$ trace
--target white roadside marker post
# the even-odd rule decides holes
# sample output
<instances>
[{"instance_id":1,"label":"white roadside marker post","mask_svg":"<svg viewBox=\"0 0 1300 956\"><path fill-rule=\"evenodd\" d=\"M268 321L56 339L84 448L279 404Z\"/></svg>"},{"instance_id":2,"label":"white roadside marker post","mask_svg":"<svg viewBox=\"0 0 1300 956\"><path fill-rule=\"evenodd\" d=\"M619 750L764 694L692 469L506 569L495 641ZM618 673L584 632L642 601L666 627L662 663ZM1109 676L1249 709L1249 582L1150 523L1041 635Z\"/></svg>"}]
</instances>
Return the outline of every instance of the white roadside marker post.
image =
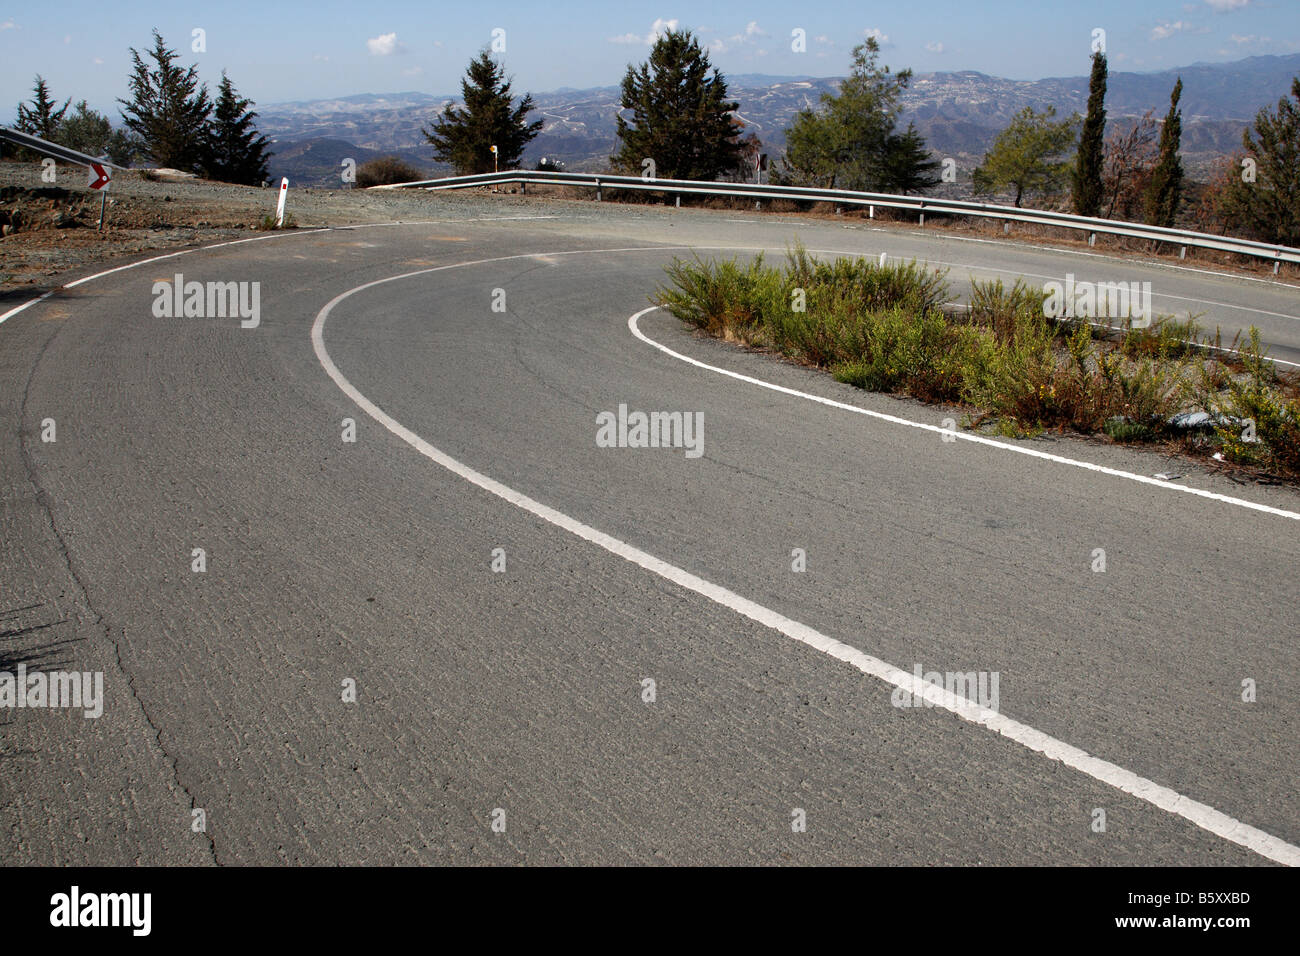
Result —
<instances>
[{"instance_id":1,"label":"white roadside marker post","mask_svg":"<svg viewBox=\"0 0 1300 956\"><path fill-rule=\"evenodd\" d=\"M285 176L281 181L278 198L276 221L276 228L282 228L285 214L286 203L288 184L288 180Z\"/></svg>"}]
</instances>

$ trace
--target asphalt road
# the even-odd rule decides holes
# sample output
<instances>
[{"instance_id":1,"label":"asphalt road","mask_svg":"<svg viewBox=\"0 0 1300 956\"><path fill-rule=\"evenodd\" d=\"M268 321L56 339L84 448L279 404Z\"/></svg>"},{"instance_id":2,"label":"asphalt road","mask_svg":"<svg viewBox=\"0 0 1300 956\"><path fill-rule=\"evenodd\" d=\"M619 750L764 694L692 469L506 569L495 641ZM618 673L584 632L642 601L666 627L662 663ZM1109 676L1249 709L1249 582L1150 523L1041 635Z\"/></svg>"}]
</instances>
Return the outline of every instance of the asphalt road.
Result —
<instances>
[{"instance_id":1,"label":"asphalt road","mask_svg":"<svg viewBox=\"0 0 1300 956\"><path fill-rule=\"evenodd\" d=\"M977 444L936 433L948 410L856 391L809 371L694 336L660 311L641 313L672 255L782 248L798 234L810 249L929 258L963 273L1151 280L1156 297L1262 329L1279 357L1300 356L1295 287L1022 246L701 213L557 205L553 217L327 230L225 246L117 272L57 294L0 324L0 584L0 671L27 666L104 673L103 716L53 709L0 709L0 863L472 863L1257 864L1300 860L1295 742L1300 734L1300 493L1247 484L1150 452L1070 439ZM180 272L188 280L260 282L261 321L154 317L152 284ZM997 673L997 715L895 705L897 688L872 670ZM702 416L702 455L679 448L598 447L597 416L620 407ZM1173 485L1139 479L1175 470Z\"/></svg>"}]
</instances>

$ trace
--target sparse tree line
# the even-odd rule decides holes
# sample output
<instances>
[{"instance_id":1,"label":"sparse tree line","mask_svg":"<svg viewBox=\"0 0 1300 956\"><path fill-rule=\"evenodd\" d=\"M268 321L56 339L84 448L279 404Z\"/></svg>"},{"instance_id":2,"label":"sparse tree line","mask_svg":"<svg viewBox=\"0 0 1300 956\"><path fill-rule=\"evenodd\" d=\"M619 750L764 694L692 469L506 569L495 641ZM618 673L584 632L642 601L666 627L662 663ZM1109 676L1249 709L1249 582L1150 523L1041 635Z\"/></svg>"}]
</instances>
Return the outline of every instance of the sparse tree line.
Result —
<instances>
[{"instance_id":1,"label":"sparse tree line","mask_svg":"<svg viewBox=\"0 0 1300 956\"><path fill-rule=\"evenodd\" d=\"M15 129L93 156L106 156L111 164L126 167L141 161L235 184L258 185L267 178L268 140L257 132L252 102L240 95L224 71L214 100L193 65L183 69L177 62L178 54L167 47L159 32L153 31L154 47L143 56L131 47L132 71L128 81L130 99L120 99L122 125L114 128L108 117L88 107L85 99L72 106L70 98L59 107L43 77L37 75L31 101L18 105Z\"/></svg>"},{"instance_id":2,"label":"sparse tree line","mask_svg":"<svg viewBox=\"0 0 1300 956\"><path fill-rule=\"evenodd\" d=\"M1055 108L1021 110L998 136L972 175L975 193L1014 202L1066 203L1076 214L1173 226L1182 218L1201 228L1300 246L1300 77L1274 111L1263 109L1243 136L1244 153L1229 160L1208 186L1188 190L1180 157L1182 80L1176 82L1162 123L1148 115L1106 132L1107 61L1104 52L1093 53L1086 114L1058 118ZM619 173L669 179L752 178L761 143L736 117L737 103L728 100L727 82L689 31L668 31L655 42L647 62L629 67L622 81L617 131L619 147L610 164ZM900 131L901 97L913 75L881 64L879 44L871 37L854 49L850 72L835 94L823 93L818 107L801 110L786 133L786 150L771 172L773 182L875 192L916 193L939 185L941 165L912 124ZM518 168L525 147L540 132L542 122L528 122L531 96L514 101L502 67L484 51L472 62L462 85L464 107L449 106L425 132L437 158L465 175L493 170L493 144L499 169Z\"/></svg>"},{"instance_id":3,"label":"sparse tree line","mask_svg":"<svg viewBox=\"0 0 1300 956\"><path fill-rule=\"evenodd\" d=\"M1300 246L1300 77L1274 110L1262 109L1243 137L1243 152L1225 161L1208 184L1188 190L1180 157L1182 80L1176 82L1162 123L1151 114L1106 135L1107 60L1103 51L1093 54L1086 115L1058 118L1055 108L1021 110L996 139L971 176L976 193L1010 200L1068 204L1076 214L1172 226L1182 217L1201 229ZM157 31L146 57L133 49L129 99L121 100L122 128L81 102L59 105L38 75L31 102L19 105L16 128L126 166L138 159L230 182L256 184L267 177L267 139L257 133L250 101L238 94L224 71L215 102L193 67L181 68ZM691 32L670 30L657 39L646 63L629 67L622 81L617 131L619 150L609 159L616 172L666 179L744 179L752 176L763 144L736 116L738 104L729 100L726 81ZM835 94L823 93L818 107L801 110L786 133L785 154L770 168L772 182L876 192L917 193L939 185L941 164L912 124L900 131L901 97L912 77L910 69L895 73L879 62L880 46L872 37L853 49L851 70ZM544 123L527 119L534 106L530 94L516 100L503 67L485 49L470 63L462 87L463 106L449 105L424 132L436 158L466 175L515 168ZM362 165L357 184L401 181L419 173L391 158Z\"/></svg>"}]
</instances>

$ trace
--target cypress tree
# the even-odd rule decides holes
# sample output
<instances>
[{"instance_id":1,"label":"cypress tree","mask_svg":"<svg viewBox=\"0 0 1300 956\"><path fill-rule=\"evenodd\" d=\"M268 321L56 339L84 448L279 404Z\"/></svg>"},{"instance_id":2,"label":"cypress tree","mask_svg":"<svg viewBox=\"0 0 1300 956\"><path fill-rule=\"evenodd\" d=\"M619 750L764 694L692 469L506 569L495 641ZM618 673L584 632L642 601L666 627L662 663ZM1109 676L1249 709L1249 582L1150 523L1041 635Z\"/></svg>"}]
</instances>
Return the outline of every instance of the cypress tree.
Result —
<instances>
[{"instance_id":1,"label":"cypress tree","mask_svg":"<svg viewBox=\"0 0 1300 956\"><path fill-rule=\"evenodd\" d=\"M1073 204L1076 215L1095 217L1099 215L1103 197L1102 173L1104 160L1104 137L1106 114L1104 103L1107 84L1107 62L1104 53L1093 53L1087 113L1082 127L1073 178Z\"/></svg>"},{"instance_id":2,"label":"cypress tree","mask_svg":"<svg viewBox=\"0 0 1300 956\"><path fill-rule=\"evenodd\" d=\"M1179 76L1171 95L1170 108L1161 131L1158 160L1145 196L1144 207L1148 223L1160 226L1173 227L1180 202L1183 173L1179 152L1181 133L1181 116L1179 105L1182 89L1182 82Z\"/></svg>"}]
</instances>

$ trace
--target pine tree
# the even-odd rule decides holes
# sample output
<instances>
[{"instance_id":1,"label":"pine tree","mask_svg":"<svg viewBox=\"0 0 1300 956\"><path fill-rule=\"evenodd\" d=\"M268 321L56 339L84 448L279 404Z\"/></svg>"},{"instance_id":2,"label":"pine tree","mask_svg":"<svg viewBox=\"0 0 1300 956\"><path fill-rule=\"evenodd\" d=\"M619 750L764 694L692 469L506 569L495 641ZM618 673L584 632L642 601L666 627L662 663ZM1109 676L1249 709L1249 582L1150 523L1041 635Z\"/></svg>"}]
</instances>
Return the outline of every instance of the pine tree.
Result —
<instances>
[{"instance_id":1,"label":"pine tree","mask_svg":"<svg viewBox=\"0 0 1300 956\"><path fill-rule=\"evenodd\" d=\"M421 130L433 146L435 159L449 163L461 174L474 174L494 171L494 161L491 146L497 146L496 162L501 169L517 168L528 143L537 136L543 125L541 120L528 124L525 117L533 108L532 95L525 95L515 107L511 93L511 82L506 79L503 67L492 60L488 51L484 50L468 66L462 85L463 109L450 104L435 121L432 129Z\"/></svg>"},{"instance_id":2,"label":"pine tree","mask_svg":"<svg viewBox=\"0 0 1300 956\"><path fill-rule=\"evenodd\" d=\"M709 57L690 32L669 30L654 43L648 62L636 67L629 65L621 86L621 107L632 112L631 123L620 113L617 119L617 134L622 146L610 160L616 168L629 174L641 175L646 168L643 160L652 160L656 178L703 180L710 181L737 167L740 158L739 129L731 116L738 104L727 101L727 84L721 73L710 65Z\"/></svg>"},{"instance_id":3,"label":"pine tree","mask_svg":"<svg viewBox=\"0 0 1300 956\"><path fill-rule=\"evenodd\" d=\"M70 99L59 109L55 109L55 101L50 97L48 87L44 79L38 74L35 78L31 106L24 104L18 104L15 127L18 131L39 137L48 141L55 141L61 124L69 107Z\"/></svg>"},{"instance_id":4,"label":"pine tree","mask_svg":"<svg viewBox=\"0 0 1300 956\"><path fill-rule=\"evenodd\" d=\"M1182 82L1179 76L1171 94L1170 107L1160 134L1159 157L1144 197L1144 206L1147 223L1159 226L1170 227L1174 225L1181 197L1183 174L1179 152L1181 133L1181 116L1179 105L1182 89Z\"/></svg>"},{"instance_id":5,"label":"pine tree","mask_svg":"<svg viewBox=\"0 0 1300 956\"><path fill-rule=\"evenodd\" d=\"M1286 96L1278 101L1276 113L1264 108L1258 112L1252 128L1243 133L1244 158L1252 161L1254 174L1248 176L1245 169L1239 165L1229 191L1228 204L1235 226L1249 237L1291 246L1300 246L1300 76L1292 81L1290 100Z\"/></svg>"},{"instance_id":6,"label":"pine tree","mask_svg":"<svg viewBox=\"0 0 1300 956\"><path fill-rule=\"evenodd\" d=\"M940 161L933 158L925 145L924 139L910 122L907 129L902 135L893 135L889 138L886 150L882 187L886 191L906 195L934 187L941 181L938 171L942 165Z\"/></svg>"},{"instance_id":7,"label":"pine tree","mask_svg":"<svg viewBox=\"0 0 1300 956\"><path fill-rule=\"evenodd\" d=\"M871 191L886 190L912 178L895 166L903 157L902 149L911 150L914 159L924 154L923 142L915 130L898 137L894 131L901 110L900 99L912 76L910 69L892 73L888 66L878 66L879 44L873 36L854 48L851 74L841 83L837 94L823 93L819 110L801 110L788 132L782 179L793 184ZM916 174L925 179L924 169Z\"/></svg>"},{"instance_id":8,"label":"pine tree","mask_svg":"<svg viewBox=\"0 0 1300 956\"><path fill-rule=\"evenodd\" d=\"M74 150L97 157L105 153L112 135L112 127L107 117L88 107L87 101L83 100L75 104L73 113L65 118L57 134L59 143Z\"/></svg>"},{"instance_id":9,"label":"pine tree","mask_svg":"<svg viewBox=\"0 0 1300 956\"><path fill-rule=\"evenodd\" d=\"M1014 188L1014 205L1019 208L1023 196L1029 193L1053 194L1063 186L1068 174L1068 164L1060 159L1074 144L1079 118L1077 114L1059 122L1055 121L1056 111L1052 105L1040 114L1027 105L999 135L980 166L974 171L974 187L977 194L991 193L1007 188Z\"/></svg>"},{"instance_id":10,"label":"pine tree","mask_svg":"<svg viewBox=\"0 0 1300 956\"><path fill-rule=\"evenodd\" d=\"M1073 207L1076 215L1094 217L1099 216L1103 197L1104 134L1106 122L1105 97L1107 85L1107 62L1104 53L1096 52L1093 56L1086 116L1081 131L1073 178Z\"/></svg>"},{"instance_id":11,"label":"pine tree","mask_svg":"<svg viewBox=\"0 0 1300 956\"><path fill-rule=\"evenodd\" d=\"M208 178L243 185L257 185L268 179L268 138L259 134L253 122L258 114L250 109L251 101L238 95L229 78L223 70L212 121L209 127L205 172Z\"/></svg>"},{"instance_id":12,"label":"pine tree","mask_svg":"<svg viewBox=\"0 0 1300 956\"><path fill-rule=\"evenodd\" d=\"M127 128L139 138L142 152L157 166L193 172L201 171L207 147L207 126L212 107L206 85L201 85L194 65L184 69L174 64L178 54L168 48L156 29L153 33L155 46L148 54L154 64L152 70L132 47L133 73L128 82L132 99L117 101L123 105L122 115Z\"/></svg>"}]
</instances>

